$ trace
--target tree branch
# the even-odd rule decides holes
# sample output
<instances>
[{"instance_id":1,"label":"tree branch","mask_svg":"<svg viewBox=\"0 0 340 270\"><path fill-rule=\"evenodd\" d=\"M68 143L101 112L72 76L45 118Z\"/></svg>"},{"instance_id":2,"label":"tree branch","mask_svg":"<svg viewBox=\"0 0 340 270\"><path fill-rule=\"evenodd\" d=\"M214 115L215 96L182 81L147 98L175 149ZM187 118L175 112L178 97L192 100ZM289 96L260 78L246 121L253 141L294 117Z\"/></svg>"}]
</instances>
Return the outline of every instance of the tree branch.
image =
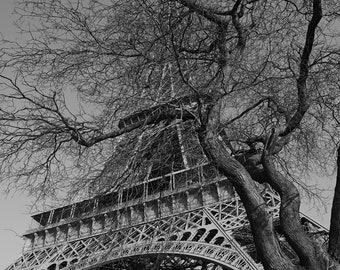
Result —
<instances>
[{"instance_id":1,"label":"tree branch","mask_svg":"<svg viewBox=\"0 0 340 270\"><path fill-rule=\"evenodd\" d=\"M199 4L197 1L193 0L180 0L179 2L183 5L196 12L210 21L215 23L217 24L221 24L223 25L228 24L229 20L224 16L226 15L230 15L229 12L223 12L222 16L215 10L211 8L208 8L204 6Z\"/></svg>"},{"instance_id":2,"label":"tree branch","mask_svg":"<svg viewBox=\"0 0 340 270\"><path fill-rule=\"evenodd\" d=\"M321 0L313 0L313 13L311 21L309 23L306 36L305 43L300 63L300 72L298 80L297 78L298 102L298 106L296 112L287 124L284 130L280 132L280 136L285 136L294 131L299 125L308 109L310 105L306 91L306 84L309 72L309 65L310 55L312 51L314 43L316 29L322 17L322 9Z\"/></svg>"}]
</instances>

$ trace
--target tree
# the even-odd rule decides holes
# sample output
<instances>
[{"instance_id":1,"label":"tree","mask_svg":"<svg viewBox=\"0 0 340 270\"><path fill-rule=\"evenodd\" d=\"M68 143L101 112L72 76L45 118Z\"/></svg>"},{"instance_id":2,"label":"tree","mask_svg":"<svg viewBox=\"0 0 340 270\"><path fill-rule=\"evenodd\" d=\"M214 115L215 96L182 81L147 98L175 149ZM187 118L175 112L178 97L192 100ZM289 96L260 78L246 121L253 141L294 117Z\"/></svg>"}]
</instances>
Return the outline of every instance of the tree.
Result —
<instances>
[{"instance_id":1,"label":"tree","mask_svg":"<svg viewBox=\"0 0 340 270\"><path fill-rule=\"evenodd\" d=\"M330 245L329 255L322 251L318 244L306 235L299 222L300 195L291 175L302 175L310 168L326 169L331 164L323 158L336 148L339 140L338 68L339 56L337 27L340 8L339 2L329 0L298 1L278 0L273 1L259 0L212 1L208 3L196 0L150 1L101 1L34 0L19 2L16 12L18 17L17 24L25 38L22 43L2 40L2 61L1 118L0 139L2 144L1 157L2 179L10 179L8 187L29 187L31 192L43 195L56 195L62 188L71 190L73 195L106 173L111 164L116 164L114 185L118 185L134 173L144 173L137 158L130 158L145 127L151 125L167 125L170 120L178 119L190 122L208 159L220 172L229 177L246 208L258 254L265 269L325 269L340 262L339 253L333 250L340 242ZM271 214L253 181L266 182L281 195L280 223L287 241L300 259L299 264L295 264L284 255L278 243ZM121 129L116 128L119 120L137 111L146 110L153 107L149 116ZM175 102L188 97L192 98L197 105L194 110ZM158 133L149 135L160 139L161 127ZM334 204L334 213L338 212L339 206ZM331 227L331 233L340 234ZM13 77L8 76L6 72L13 72ZM119 158L111 153L119 152Z\"/></svg>"}]
</instances>

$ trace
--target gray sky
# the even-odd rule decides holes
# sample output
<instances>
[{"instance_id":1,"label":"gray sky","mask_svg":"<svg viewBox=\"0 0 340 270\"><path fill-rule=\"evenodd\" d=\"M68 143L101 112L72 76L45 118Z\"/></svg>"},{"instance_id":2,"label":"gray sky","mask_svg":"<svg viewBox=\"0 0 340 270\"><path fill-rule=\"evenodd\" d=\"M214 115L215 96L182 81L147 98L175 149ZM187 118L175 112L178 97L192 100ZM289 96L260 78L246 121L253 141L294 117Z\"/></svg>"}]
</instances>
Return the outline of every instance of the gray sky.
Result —
<instances>
[{"instance_id":1,"label":"gray sky","mask_svg":"<svg viewBox=\"0 0 340 270\"><path fill-rule=\"evenodd\" d=\"M6 198L0 188L0 262L0 270L4 269L12 263L21 254L22 248L24 242L20 237L28 227L30 222L30 217L26 206L29 202L29 200L25 195L17 193ZM11 15L14 5L15 0L4 0L0 2L0 32L7 38L11 38L16 36L15 29L12 25L12 20Z\"/></svg>"},{"instance_id":2,"label":"gray sky","mask_svg":"<svg viewBox=\"0 0 340 270\"><path fill-rule=\"evenodd\" d=\"M16 196L12 197L5 198L1 194L0 203L0 268L2 270L8 266L17 258L18 258L21 253L24 242L20 237L23 232L28 228L30 222L30 218L27 212L25 213L26 206L24 205L28 204L28 199L24 196L20 194L16 194Z\"/></svg>"},{"instance_id":3,"label":"gray sky","mask_svg":"<svg viewBox=\"0 0 340 270\"><path fill-rule=\"evenodd\" d=\"M27 205L29 204L30 199L23 194L17 193L6 198L3 193L0 193L0 270L4 269L12 263L21 254L22 248L24 243L20 237L29 227L30 223L30 218ZM0 32L3 33L6 38L20 38L12 25L13 18L11 18L11 14L14 7L15 0L4 0L0 2ZM322 207L317 211L315 205L309 202L305 202L302 207L302 211L323 225L328 227L329 222L330 200L326 203L328 214L324 214L324 210ZM308 183L311 184L318 183L318 184L331 190L334 185L335 176L330 179L325 178L323 179L314 179L314 183ZM332 193L329 192L325 195L330 197Z\"/></svg>"}]
</instances>

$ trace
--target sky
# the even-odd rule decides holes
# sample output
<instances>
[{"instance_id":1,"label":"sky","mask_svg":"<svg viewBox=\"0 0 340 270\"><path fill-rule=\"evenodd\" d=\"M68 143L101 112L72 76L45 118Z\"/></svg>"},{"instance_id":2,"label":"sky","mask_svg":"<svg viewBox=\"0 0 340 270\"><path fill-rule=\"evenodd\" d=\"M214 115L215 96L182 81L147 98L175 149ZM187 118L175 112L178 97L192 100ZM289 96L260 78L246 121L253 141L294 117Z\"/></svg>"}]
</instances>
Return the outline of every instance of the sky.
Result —
<instances>
[{"instance_id":1,"label":"sky","mask_svg":"<svg viewBox=\"0 0 340 270\"><path fill-rule=\"evenodd\" d=\"M10 194L9 196L5 196L0 186L0 270L3 270L13 262L20 256L24 242L21 236L28 228L30 223L29 207L28 206L30 202L30 198L21 193ZM0 2L0 31L4 36L6 38L16 38L17 34L12 24L13 19L11 15L14 5L15 0L4 0Z\"/></svg>"},{"instance_id":2,"label":"sky","mask_svg":"<svg viewBox=\"0 0 340 270\"><path fill-rule=\"evenodd\" d=\"M30 222L29 204L32 199L21 193L17 193L6 196L0 186L0 270L4 269L12 263L20 256L24 242L20 236L29 228ZM313 218L318 222L327 227L329 226L329 219L331 191L335 183L335 176L328 178L323 178L319 179L315 177L310 184L317 183L322 186L330 189L330 192L324 194L329 197L326 202L326 206L328 213L325 214L325 209L320 206L316 207L312 202L305 201L302 206L302 211L306 214ZM0 32L7 38L20 38L12 24L13 18L11 14L13 10L15 0L4 0L0 2Z\"/></svg>"}]
</instances>

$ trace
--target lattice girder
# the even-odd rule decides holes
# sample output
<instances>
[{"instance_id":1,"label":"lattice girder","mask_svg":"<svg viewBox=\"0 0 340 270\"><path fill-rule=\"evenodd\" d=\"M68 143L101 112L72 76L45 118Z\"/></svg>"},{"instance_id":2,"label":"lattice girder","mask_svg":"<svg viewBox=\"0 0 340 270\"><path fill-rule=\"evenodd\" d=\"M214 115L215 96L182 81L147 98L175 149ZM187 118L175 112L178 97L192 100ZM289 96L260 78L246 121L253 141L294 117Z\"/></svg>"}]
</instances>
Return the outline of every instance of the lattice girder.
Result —
<instances>
[{"instance_id":1,"label":"lattice girder","mask_svg":"<svg viewBox=\"0 0 340 270\"><path fill-rule=\"evenodd\" d=\"M228 269L262 269L262 266L254 261L250 254L255 252L253 245L241 247L242 242L233 237L247 238L247 242L251 242L251 232L242 233L249 225L244 207L237 195L231 200L208 204L203 207L166 217L145 222L135 225L118 229L108 229L99 233L68 241L61 244L48 246L30 250L23 254L8 270L34 270L38 269L45 270L52 270L52 266L75 270L97 268L121 260L138 257L145 257L158 255L175 257L200 258ZM277 217L279 213L280 202L277 194L266 188L262 193L274 216Z\"/></svg>"},{"instance_id":2,"label":"lattice girder","mask_svg":"<svg viewBox=\"0 0 340 270\"><path fill-rule=\"evenodd\" d=\"M76 266L82 260L84 265L86 263L95 267L97 263L96 259L99 255L104 258L106 256L109 260L113 261L120 258L140 255L144 256L151 252L153 254L160 252L167 254L175 254L179 255L203 257L208 260L218 263L216 258L222 257L228 267L235 267L235 265L242 265L243 269L258 269L258 266L254 267L251 264L257 265L254 261L250 264L251 258L246 253L240 254L240 250L235 249L235 241L231 242L225 231L233 229L235 224L229 227L215 227L216 222L226 221L232 217L238 218L237 213L244 213L244 209L241 203L237 202L237 206L239 209L235 212L233 208L230 214L224 214L216 217L215 209L224 209L226 213L225 202L220 202L190 211L129 227L116 230L108 230L102 233L67 242L63 245L53 246L53 253L48 247L41 249L30 251L22 256L23 260L19 260L8 269L10 270L23 269L47 269L51 263L58 263L66 261L69 266L70 262L77 260L73 267L80 270L84 266ZM205 239L211 234L212 230L216 230L215 235L207 243ZM35 260L33 261L26 258L29 254L34 256ZM162 245L166 246L168 250L165 249L159 250ZM228 203L235 207L235 201ZM36 258L39 254L43 254L40 258ZM240 227L245 223L238 223ZM122 252L122 245L126 251ZM213 244L215 240L219 244ZM48 255L48 249L52 253Z\"/></svg>"},{"instance_id":3,"label":"lattice girder","mask_svg":"<svg viewBox=\"0 0 340 270\"><path fill-rule=\"evenodd\" d=\"M130 258L126 258L121 260L114 261L95 268L97 270L107 270L111 269L130 270L149 270L153 269L164 270L221 270L226 270L228 269L212 262L205 261L201 259L185 256L168 255L164 254L160 254L150 255L146 256L135 256Z\"/></svg>"},{"instance_id":4,"label":"lattice girder","mask_svg":"<svg viewBox=\"0 0 340 270\"><path fill-rule=\"evenodd\" d=\"M256 268L251 268L247 263L247 262L240 257L238 252L233 249L199 242L179 241L167 241L163 243L158 242L146 243L141 243L129 245L125 245L121 248L117 248L105 253L93 253L91 257L86 259L67 268L71 270L82 269L89 269L100 266L113 261L136 256L163 254L176 255L197 258L211 262L217 263L217 264L228 267L228 269L258 269Z\"/></svg>"}]
</instances>

